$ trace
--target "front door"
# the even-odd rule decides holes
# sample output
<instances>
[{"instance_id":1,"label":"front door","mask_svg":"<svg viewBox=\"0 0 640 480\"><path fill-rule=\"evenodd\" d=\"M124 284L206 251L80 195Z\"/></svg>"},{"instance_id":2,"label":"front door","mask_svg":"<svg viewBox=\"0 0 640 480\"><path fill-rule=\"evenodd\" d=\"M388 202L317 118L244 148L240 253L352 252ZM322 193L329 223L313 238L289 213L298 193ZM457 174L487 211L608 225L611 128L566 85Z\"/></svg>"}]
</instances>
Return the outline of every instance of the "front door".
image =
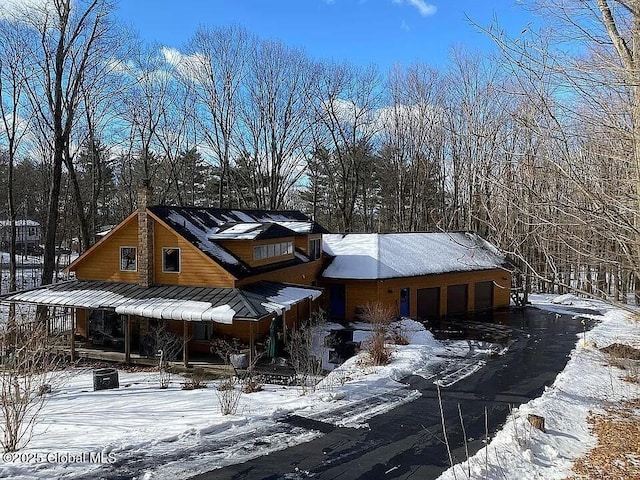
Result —
<instances>
[{"instance_id":1,"label":"front door","mask_svg":"<svg viewBox=\"0 0 640 480\"><path fill-rule=\"evenodd\" d=\"M335 284L330 286L329 293L330 297L329 314L332 319L340 320L344 320L345 318L346 303L345 286L344 284Z\"/></svg>"},{"instance_id":2,"label":"front door","mask_svg":"<svg viewBox=\"0 0 640 480\"><path fill-rule=\"evenodd\" d=\"M405 317L410 317L410 288L402 288L400 291L400 316Z\"/></svg>"}]
</instances>

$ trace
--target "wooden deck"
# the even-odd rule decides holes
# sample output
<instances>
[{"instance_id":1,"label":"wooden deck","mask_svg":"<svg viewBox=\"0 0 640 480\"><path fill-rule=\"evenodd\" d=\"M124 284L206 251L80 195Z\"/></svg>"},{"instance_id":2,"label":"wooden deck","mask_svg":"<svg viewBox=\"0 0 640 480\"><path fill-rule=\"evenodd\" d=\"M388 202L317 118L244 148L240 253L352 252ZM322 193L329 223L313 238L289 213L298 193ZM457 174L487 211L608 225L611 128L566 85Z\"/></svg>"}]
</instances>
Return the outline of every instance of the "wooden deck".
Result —
<instances>
[{"instance_id":1,"label":"wooden deck","mask_svg":"<svg viewBox=\"0 0 640 480\"><path fill-rule=\"evenodd\" d=\"M145 366L157 366L157 359L144 356L131 352L129 362L126 362L125 353L98 347L89 348L76 346L74 350L76 360L90 360L121 364ZM257 364L253 373L264 383L283 385L293 385L295 376L293 369L289 366L275 363L271 363L267 360ZM170 362L176 371L191 371L199 368L213 374L224 376L234 371L232 367L202 358L195 357L189 360L189 364L186 369L182 361ZM69 345L57 347L57 351L69 358L71 357L71 349ZM244 373L243 370L236 373Z\"/></svg>"}]
</instances>

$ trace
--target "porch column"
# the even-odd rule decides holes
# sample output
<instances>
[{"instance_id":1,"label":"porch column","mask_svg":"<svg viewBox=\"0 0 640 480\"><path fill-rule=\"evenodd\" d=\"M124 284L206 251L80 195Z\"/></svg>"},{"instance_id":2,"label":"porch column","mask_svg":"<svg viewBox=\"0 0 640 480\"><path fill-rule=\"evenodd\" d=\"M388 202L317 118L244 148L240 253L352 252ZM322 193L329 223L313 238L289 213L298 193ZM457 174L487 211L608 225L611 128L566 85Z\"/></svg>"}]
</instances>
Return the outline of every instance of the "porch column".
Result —
<instances>
[{"instance_id":1,"label":"porch column","mask_svg":"<svg viewBox=\"0 0 640 480\"><path fill-rule=\"evenodd\" d=\"M285 309L284 308L282 313L283 327L283 341L286 346L288 344L287 337L287 323L286 316L287 310Z\"/></svg>"},{"instance_id":2,"label":"porch column","mask_svg":"<svg viewBox=\"0 0 640 480\"><path fill-rule=\"evenodd\" d=\"M70 352L71 362L75 362L75 336L76 330L77 312L77 308L71 308L71 323L70 346Z\"/></svg>"},{"instance_id":3,"label":"porch column","mask_svg":"<svg viewBox=\"0 0 640 480\"><path fill-rule=\"evenodd\" d=\"M183 321L183 363L184 367L189 367L188 352L188 339L189 341L188 334L189 330L187 321Z\"/></svg>"},{"instance_id":4,"label":"porch column","mask_svg":"<svg viewBox=\"0 0 640 480\"><path fill-rule=\"evenodd\" d=\"M131 348L130 344L131 340L131 332L130 327L131 323L130 319L130 315L126 315L125 324L124 338L125 344L125 362L130 363L131 352Z\"/></svg>"},{"instance_id":5,"label":"porch column","mask_svg":"<svg viewBox=\"0 0 640 480\"><path fill-rule=\"evenodd\" d=\"M254 352L255 344L254 339L253 322L250 321L249 324L249 365L253 365Z\"/></svg>"}]
</instances>

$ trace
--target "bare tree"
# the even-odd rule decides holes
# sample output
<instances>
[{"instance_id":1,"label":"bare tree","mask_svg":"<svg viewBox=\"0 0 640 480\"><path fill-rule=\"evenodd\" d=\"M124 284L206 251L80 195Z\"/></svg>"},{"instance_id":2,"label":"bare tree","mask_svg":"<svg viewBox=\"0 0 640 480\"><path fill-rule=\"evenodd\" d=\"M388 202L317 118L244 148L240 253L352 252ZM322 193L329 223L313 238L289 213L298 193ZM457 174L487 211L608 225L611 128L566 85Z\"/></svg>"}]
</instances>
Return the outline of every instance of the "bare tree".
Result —
<instances>
[{"instance_id":1,"label":"bare tree","mask_svg":"<svg viewBox=\"0 0 640 480\"><path fill-rule=\"evenodd\" d=\"M171 369L170 362L176 361L183 347L183 339L165 329L165 323L161 321L158 324L151 328L145 338L148 341L150 352L158 357L158 366L160 389L167 389L171 380Z\"/></svg>"},{"instance_id":2,"label":"bare tree","mask_svg":"<svg viewBox=\"0 0 640 480\"><path fill-rule=\"evenodd\" d=\"M318 122L323 128L316 136L317 147L324 147L329 154L326 166L334 178L330 186L335 204L339 214L338 226L341 231L348 232L354 228L354 215L359 197L363 189L363 179L366 175L367 162L373 148L373 139L379 128L378 109L381 105L380 82L377 70L373 67L357 68L347 64L318 64L313 72L316 81L312 84L309 93L314 110L314 122Z\"/></svg>"},{"instance_id":3,"label":"bare tree","mask_svg":"<svg viewBox=\"0 0 640 480\"><path fill-rule=\"evenodd\" d=\"M37 127L43 138L48 139L52 155L51 166L51 181L47 204L47 212L44 233L44 262L41 279L43 285L53 281L56 259L56 237L58 226L60 193L63 165L69 161L70 141L81 97L81 88L88 65L99 62L104 53L100 46L109 33L111 4L106 0L82 0L75 2L68 0L56 0L37 7L33 5L22 10L15 20L26 26L30 34L23 47L29 59L24 70L24 79Z\"/></svg>"},{"instance_id":4,"label":"bare tree","mask_svg":"<svg viewBox=\"0 0 640 480\"><path fill-rule=\"evenodd\" d=\"M19 23L2 19L0 23L0 111L2 134L6 139L7 171L7 212L10 223L9 244L9 278L8 291L16 291L16 226L17 212L15 196L14 173L18 155L20 144L27 131L26 124L28 120L24 114L25 91L23 74L25 61L23 45L25 33L24 29ZM11 305L10 319L13 320L14 306Z\"/></svg>"},{"instance_id":5,"label":"bare tree","mask_svg":"<svg viewBox=\"0 0 640 480\"><path fill-rule=\"evenodd\" d=\"M411 231L433 229L440 219L444 209L444 163L443 156L444 144L443 111L444 105L443 78L439 72L423 64L418 64L406 69L395 67L389 72L387 83L387 93L389 97L389 105L382 109L381 119L382 125L381 171L382 181L384 218L381 222L384 227L394 231Z\"/></svg>"},{"instance_id":6,"label":"bare tree","mask_svg":"<svg viewBox=\"0 0 640 480\"><path fill-rule=\"evenodd\" d=\"M47 335L46 325L39 323L25 323L17 321L11 325L6 325L0 333L1 342L2 362L0 366L0 412L2 419L0 426L2 433L0 444L5 452L17 451L29 443L34 430L41 418L41 413L47 399L47 395L61 379L60 360L52 351L51 337Z\"/></svg>"},{"instance_id":7,"label":"bare tree","mask_svg":"<svg viewBox=\"0 0 640 480\"><path fill-rule=\"evenodd\" d=\"M370 363L377 366L388 364L391 358L391 351L386 343L390 325L395 315L391 306L378 302L365 304L359 317L364 321L370 323L371 327L371 334L363 343L362 348L368 354Z\"/></svg>"},{"instance_id":8,"label":"bare tree","mask_svg":"<svg viewBox=\"0 0 640 480\"><path fill-rule=\"evenodd\" d=\"M312 313L309 319L300 323L296 328L291 331L287 347L291 363L296 374L297 381L302 390L303 394L314 391L322 373L322 352L318 350L317 340L320 336L321 330L326 322L326 314L321 310Z\"/></svg>"},{"instance_id":9,"label":"bare tree","mask_svg":"<svg viewBox=\"0 0 640 480\"><path fill-rule=\"evenodd\" d=\"M540 0L531 7L545 18L546 30L526 33L519 39L509 39L499 29L487 29L502 49L505 65L515 82L511 91L527 101L527 117L519 115L522 127L533 132L529 137L541 139L534 153L538 170L535 177L540 189L528 189L534 203L528 229L535 233L515 253L537 278L588 294L609 295L611 279L628 277L636 288L640 288L640 236L638 208L640 204L640 75L636 67L640 36L640 4L635 0L630 2L613 0L573 1ZM540 182L541 174L549 173L548 183ZM619 297L619 280L615 281L615 295ZM620 186L611 188L612 180Z\"/></svg>"},{"instance_id":10,"label":"bare tree","mask_svg":"<svg viewBox=\"0 0 640 480\"><path fill-rule=\"evenodd\" d=\"M305 153L311 144L310 133L310 111L307 94L311 84L310 65L305 55L300 51L289 48L278 42L262 41L253 51L249 58L245 80L246 94L243 98L242 111L242 132L240 142L245 169L237 173L246 175L237 182L246 185L255 196L255 206L259 208L272 209L282 208L290 192L305 172Z\"/></svg>"},{"instance_id":11,"label":"bare tree","mask_svg":"<svg viewBox=\"0 0 640 480\"><path fill-rule=\"evenodd\" d=\"M211 149L219 169L218 197L217 202L219 207L229 206L229 176L232 157L238 153L237 146L238 123L240 112L241 93L247 63L257 40L241 28L233 27L213 30L208 28L200 28L188 45L186 60L180 69L184 81L191 85L197 101L196 106L193 110L198 127L199 134L207 147Z\"/></svg>"}]
</instances>

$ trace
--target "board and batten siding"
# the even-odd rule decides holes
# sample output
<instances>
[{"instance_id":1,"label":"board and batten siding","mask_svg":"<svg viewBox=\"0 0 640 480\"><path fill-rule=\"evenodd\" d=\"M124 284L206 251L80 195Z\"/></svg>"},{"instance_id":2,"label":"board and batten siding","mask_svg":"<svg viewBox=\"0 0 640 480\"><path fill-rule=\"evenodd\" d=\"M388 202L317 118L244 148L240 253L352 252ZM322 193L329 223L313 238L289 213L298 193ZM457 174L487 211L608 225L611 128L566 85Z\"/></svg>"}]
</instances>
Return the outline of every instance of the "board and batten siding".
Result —
<instances>
[{"instance_id":1,"label":"board and batten siding","mask_svg":"<svg viewBox=\"0 0 640 480\"><path fill-rule=\"evenodd\" d=\"M399 315L401 289L410 288L410 317L417 317L417 289L440 287L440 303L439 308L441 317L447 315L447 287L451 285L467 285L467 312L475 311L475 283L490 281L494 283L493 294L493 307L507 307L510 302L511 275L508 271L500 269L493 269L464 272L456 272L413 277L373 280L343 279L321 279L320 286L325 287L326 305L330 305L330 286L334 284L345 284L345 320L350 321L357 320L357 313L360 308L368 303L379 301L392 307L395 315Z\"/></svg>"},{"instance_id":2,"label":"board and batten siding","mask_svg":"<svg viewBox=\"0 0 640 480\"><path fill-rule=\"evenodd\" d=\"M195 246L171 229L156 220L154 227L154 271L155 283L161 285L178 285L212 287L234 287L235 278L203 253ZM180 272L163 272L162 265L163 248L180 248Z\"/></svg>"}]
</instances>

